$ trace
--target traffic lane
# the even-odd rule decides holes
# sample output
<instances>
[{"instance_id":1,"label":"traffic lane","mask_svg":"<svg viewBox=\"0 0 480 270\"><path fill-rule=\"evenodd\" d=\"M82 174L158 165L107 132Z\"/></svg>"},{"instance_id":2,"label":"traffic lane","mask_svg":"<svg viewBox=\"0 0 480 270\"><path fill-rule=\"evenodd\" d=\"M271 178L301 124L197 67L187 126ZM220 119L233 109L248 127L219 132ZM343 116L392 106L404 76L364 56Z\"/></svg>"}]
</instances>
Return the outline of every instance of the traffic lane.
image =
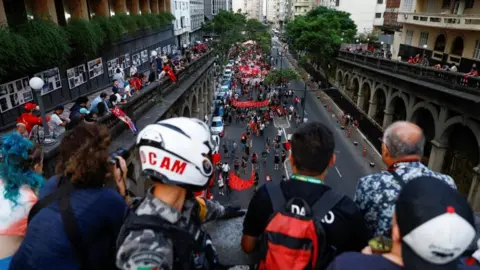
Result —
<instances>
[{"instance_id":1,"label":"traffic lane","mask_svg":"<svg viewBox=\"0 0 480 270\"><path fill-rule=\"evenodd\" d=\"M318 121L329 127L333 131L335 142L335 146L336 162L332 168L330 168L326 177L325 182L334 189L347 195L353 197L359 177L360 178L373 172L365 160L359 155L354 146L346 137L340 126L328 111L320 103L312 92L307 92L306 99L305 109L308 121ZM291 81L291 88L301 89L305 85L300 81Z\"/></svg>"},{"instance_id":2,"label":"traffic lane","mask_svg":"<svg viewBox=\"0 0 480 270\"><path fill-rule=\"evenodd\" d=\"M265 183L265 175L268 174L272 177L273 181L280 181L285 172L284 168L281 165L280 170L274 170L274 158L273 151L270 151L265 168L263 166L261 162L261 154L265 148L266 144L266 138L269 137L273 142L273 138L277 136L277 130L272 123L264 129L264 136L252 136L252 149L250 149L250 155L247 167L247 174L244 174L242 169L240 169L240 177L246 180L250 178L252 170L251 159L251 155L255 152L259 157L259 167L258 171L259 175L259 186ZM232 124L225 127L225 135L221 140L221 145L220 149L222 156L222 162L228 162L232 171L234 170L233 165L234 158L232 154L231 147L234 141L237 143L237 148L234 155L240 159L245 155L245 153L241 146L240 140L241 134L246 132L246 123L236 124L234 120ZM214 187L214 198L223 203L227 203L247 208L250 201L253 195L254 191L253 187L249 189L240 191L232 190L228 196L219 195L217 187ZM223 143L226 142L229 147L229 158L224 158L223 147Z\"/></svg>"}]
</instances>

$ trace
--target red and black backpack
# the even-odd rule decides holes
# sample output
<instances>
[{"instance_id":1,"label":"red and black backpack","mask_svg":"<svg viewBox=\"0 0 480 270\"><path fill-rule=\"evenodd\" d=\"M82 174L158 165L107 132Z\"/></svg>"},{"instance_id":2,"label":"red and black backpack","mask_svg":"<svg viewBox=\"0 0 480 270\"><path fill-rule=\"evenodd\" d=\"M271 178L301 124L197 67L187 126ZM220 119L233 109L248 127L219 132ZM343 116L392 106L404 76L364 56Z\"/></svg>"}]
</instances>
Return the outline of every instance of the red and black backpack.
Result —
<instances>
[{"instance_id":1,"label":"red and black backpack","mask_svg":"<svg viewBox=\"0 0 480 270\"><path fill-rule=\"evenodd\" d=\"M292 198L287 202L279 183L275 183L266 185L272 204L274 212L264 232L264 240L266 243L266 256L260 263L259 270L282 270L325 269L336 254L336 248L327 243L326 232L322 220L327 215L329 211L343 199L342 195L337 194L331 190L326 191L311 207L307 202L301 198L296 197Z\"/></svg>"}]
</instances>

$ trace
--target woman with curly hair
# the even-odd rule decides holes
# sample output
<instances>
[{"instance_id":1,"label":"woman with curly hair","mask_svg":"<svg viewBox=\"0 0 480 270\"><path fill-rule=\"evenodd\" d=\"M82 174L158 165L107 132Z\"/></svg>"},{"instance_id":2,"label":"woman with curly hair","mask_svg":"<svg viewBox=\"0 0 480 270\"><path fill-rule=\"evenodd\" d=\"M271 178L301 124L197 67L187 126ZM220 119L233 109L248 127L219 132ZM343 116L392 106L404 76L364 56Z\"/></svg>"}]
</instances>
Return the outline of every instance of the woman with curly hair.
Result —
<instances>
[{"instance_id":1,"label":"woman with curly hair","mask_svg":"<svg viewBox=\"0 0 480 270\"><path fill-rule=\"evenodd\" d=\"M42 171L42 150L38 147L34 146L32 142L24 138L19 133L11 133L2 138L1 152L3 160L0 164L0 265L0 269L8 269L12 256L20 246L27 230L27 219L29 211L37 201L36 191L42 186L44 180L41 175Z\"/></svg>"},{"instance_id":2,"label":"woman with curly hair","mask_svg":"<svg viewBox=\"0 0 480 270\"><path fill-rule=\"evenodd\" d=\"M10 263L10 269L114 269L115 241L122 225L125 212L127 208L125 179L127 171L124 159L118 157L117 162L112 163L107 149L110 144L110 136L105 126L81 123L64 136L60 145L56 170L56 175L49 179L40 191L38 204L33 208L29 216L28 228L24 241ZM117 189L109 187L117 185Z\"/></svg>"}]
</instances>

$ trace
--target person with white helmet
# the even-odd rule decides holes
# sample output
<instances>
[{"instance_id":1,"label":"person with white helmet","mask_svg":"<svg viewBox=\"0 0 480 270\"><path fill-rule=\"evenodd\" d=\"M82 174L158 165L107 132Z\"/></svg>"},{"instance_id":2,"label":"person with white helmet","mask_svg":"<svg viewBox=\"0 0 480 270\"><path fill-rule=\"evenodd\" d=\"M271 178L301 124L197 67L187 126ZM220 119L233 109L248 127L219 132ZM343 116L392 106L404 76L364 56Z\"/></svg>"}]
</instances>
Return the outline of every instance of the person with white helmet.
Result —
<instances>
[{"instance_id":1,"label":"person with white helmet","mask_svg":"<svg viewBox=\"0 0 480 270\"><path fill-rule=\"evenodd\" d=\"M117 240L117 249L116 266L121 269L218 269L219 265L216 252L208 235L203 229L200 223L215 219L225 219L243 216L245 213L238 207L229 206L225 207L218 202L201 198L195 198L193 192L206 189L215 170L212 164L212 154L215 144L208 126L202 121L197 119L180 117L167 119L147 126L138 134L137 143L143 173L153 182L153 186L149 189L145 198L139 202L135 203L127 217Z\"/></svg>"}]
</instances>

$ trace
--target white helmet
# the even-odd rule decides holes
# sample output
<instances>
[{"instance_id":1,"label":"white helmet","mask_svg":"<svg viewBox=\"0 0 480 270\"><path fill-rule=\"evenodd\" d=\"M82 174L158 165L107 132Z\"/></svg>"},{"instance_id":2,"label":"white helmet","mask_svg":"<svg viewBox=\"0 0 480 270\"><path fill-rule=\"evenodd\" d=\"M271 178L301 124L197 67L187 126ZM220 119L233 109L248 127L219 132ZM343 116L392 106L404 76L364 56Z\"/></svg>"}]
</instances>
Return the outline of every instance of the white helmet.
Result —
<instances>
[{"instance_id":1,"label":"white helmet","mask_svg":"<svg viewBox=\"0 0 480 270\"><path fill-rule=\"evenodd\" d=\"M140 132L137 138L137 143L142 165L142 171L152 180L168 184L181 186L193 191L206 189L213 172L211 157L212 152L215 147L215 143L212 138L209 127L199 119L180 117L178 118L172 118L149 125Z\"/></svg>"}]
</instances>

